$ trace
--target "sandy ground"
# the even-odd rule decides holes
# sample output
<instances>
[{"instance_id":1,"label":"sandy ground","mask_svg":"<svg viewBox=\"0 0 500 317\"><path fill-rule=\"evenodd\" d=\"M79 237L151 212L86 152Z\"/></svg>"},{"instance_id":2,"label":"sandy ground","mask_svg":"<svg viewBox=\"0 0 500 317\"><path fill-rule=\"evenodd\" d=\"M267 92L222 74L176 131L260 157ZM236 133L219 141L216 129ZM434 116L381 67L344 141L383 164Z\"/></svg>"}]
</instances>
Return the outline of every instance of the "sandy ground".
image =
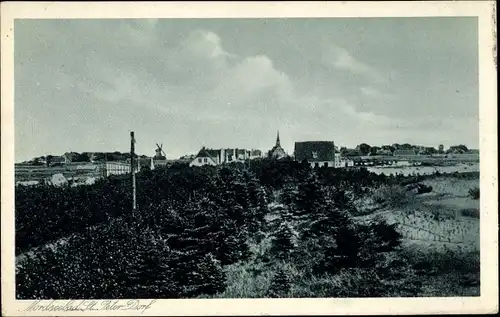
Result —
<instances>
[{"instance_id":1,"label":"sandy ground","mask_svg":"<svg viewBox=\"0 0 500 317\"><path fill-rule=\"evenodd\" d=\"M395 208L386 208L365 216L355 218L361 221L368 221L377 217L381 217L391 223L396 223L407 244L421 244L424 248L434 247L438 249L447 248L465 248L479 250L479 219L462 215L461 211L465 209L472 209L479 210L479 200L474 200L468 196L468 190L475 186L479 186L479 180L464 180L448 178L442 178L423 182L427 185L431 185L434 190L430 193L413 196L409 203L403 207Z\"/></svg>"}]
</instances>

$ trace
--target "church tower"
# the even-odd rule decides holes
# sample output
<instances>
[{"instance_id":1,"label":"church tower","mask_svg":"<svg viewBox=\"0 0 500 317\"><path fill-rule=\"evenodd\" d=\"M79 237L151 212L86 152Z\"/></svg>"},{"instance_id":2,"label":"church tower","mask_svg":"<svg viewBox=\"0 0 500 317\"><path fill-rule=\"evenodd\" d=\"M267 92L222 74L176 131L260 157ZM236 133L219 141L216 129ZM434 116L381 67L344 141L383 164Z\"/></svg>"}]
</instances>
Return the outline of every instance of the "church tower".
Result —
<instances>
[{"instance_id":1,"label":"church tower","mask_svg":"<svg viewBox=\"0 0 500 317\"><path fill-rule=\"evenodd\" d=\"M269 157L276 159L280 159L286 157L286 154L280 143L279 131L278 129L277 134L276 143L274 147L269 151Z\"/></svg>"}]
</instances>

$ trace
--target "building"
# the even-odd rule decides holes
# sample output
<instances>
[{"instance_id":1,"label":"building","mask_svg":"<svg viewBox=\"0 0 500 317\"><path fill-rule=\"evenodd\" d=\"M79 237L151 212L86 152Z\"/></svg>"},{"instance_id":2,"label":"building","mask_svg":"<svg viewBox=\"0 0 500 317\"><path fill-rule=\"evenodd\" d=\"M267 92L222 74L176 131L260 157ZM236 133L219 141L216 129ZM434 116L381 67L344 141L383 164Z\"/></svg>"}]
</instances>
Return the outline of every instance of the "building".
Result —
<instances>
[{"instance_id":1,"label":"building","mask_svg":"<svg viewBox=\"0 0 500 317\"><path fill-rule=\"evenodd\" d=\"M286 157L287 155L283 148L282 148L280 144L279 131L277 133L277 137L275 146L269 151L269 157L275 159L281 159Z\"/></svg>"},{"instance_id":2,"label":"building","mask_svg":"<svg viewBox=\"0 0 500 317\"><path fill-rule=\"evenodd\" d=\"M197 155L191 154L189 155L185 155L180 157L180 158L175 161L185 163L190 163L196 156Z\"/></svg>"},{"instance_id":3,"label":"building","mask_svg":"<svg viewBox=\"0 0 500 317\"><path fill-rule=\"evenodd\" d=\"M199 166L210 165L214 166L226 163L243 163L248 161L254 159L262 157L262 151L253 149L252 150L232 148L222 149L208 149L204 147L194 157L191 161L189 165L192 166Z\"/></svg>"},{"instance_id":4,"label":"building","mask_svg":"<svg viewBox=\"0 0 500 317\"><path fill-rule=\"evenodd\" d=\"M160 165L162 163L160 163L152 157L140 156L135 158L135 164L133 165L137 164L136 171L138 172L142 170L143 169L149 169L153 170L154 169L156 165ZM131 161L129 157L123 162L130 165Z\"/></svg>"},{"instance_id":5,"label":"building","mask_svg":"<svg viewBox=\"0 0 500 317\"><path fill-rule=\"evenodd\" d=\"M411 166L412 164L407 160L400 160L395 162L395 166Z\"/></svg>"},{"instance_id":6,"label":"building","mask_svg":"<svg viewBox=\"0 0 500 317\"><path fill-rule=\"evenodd\" d=\"M111 175L120 175L127 174L131 172L130 163L111 161L109 161L102 164L104 168L103 174L107 177Z\"/></svg>"},{"instance_id":7,"label":"building","mask_svg":"<svg viewBox=\"0 0 500 317\"><path fill-rule=\"evenodd\" d=\"M170 162L176 161L174 160L169 160L165 159L163 160L151 158L150 167L151 170L153 170L157 168L164 167L168 166Z\"/></svg>"},{"instance_id":8,"label":"building","mask_svg":"<svg viewBox=\"0 0 500 317\"><path fill-rule=\"evenodd\" d=\"M354 166L354 161L341 156L340 153L335 153L335 146L333 141L308 141L304 142L296 142L294 152L295 160L301 162L306 161L313 167L333 167L337 168Z\"/></svg>"},{"instance_id":9,"label":"building","mask_svg":"<svg viewBox=\"0 0 500 317\"><path fill-rule=\"evenodd\" d=\"M213 149L206 149L204 146L193 159L189 165L192 166L196 166L211 165L213 166L221 164L222 160L221 159L221 150Z\"/></svg>"},{"instance_id":10,"label":"building","mask_svg":"<svg viewBox=\"0 0 500 317\"><path fill-rule=\"evenodd\" d=\"M50 167L55 166L59 166L65 164L67 161L65 157L63 156L53 156L48 162L48 166Z\"/></svg>"},{"instance_id":11,"label":"building","mask_svg":"<svg viewBox=\"0 0 500 317\"><path fill-rule=\"evenodd\" d=\"M335 155L336 157L336 161L335 159L336 164L335 166L336 168L349 167L353 167L354 165L354 160L351 159L347 157L342 156L340 153L336 153Z\"/></svg>"},{"instance_id":12,"label":"building","mask_svg":"<svg viewBox=\"0 0 500 317\"><path fill-rule=\"evenodd\" d=\"M263 155L262 151L257 149L252 149L254 150L250 150L250 159L255 159L264 157L263 156Z\"/></svg>"},{"instance_id":13,"label":"building","mask_svg":"<svg viewBox=\"0 0 500 317\"><path fill-rule=\"evenodd\" d=\"M380 149L382 150L378 150L376 154L382 156L392 156L393 154L393 152L389 150Z\"/></svg>"},{"instance_id":14,"label":"building","mask_svg":"<svg viewBox=\"0 0 500 317\"><path fill-rule=\"evenodd\" d=\"M413 150L395 150L394 152L394 156L415 156L418 154Z\"/></svg>"}]
</instances>

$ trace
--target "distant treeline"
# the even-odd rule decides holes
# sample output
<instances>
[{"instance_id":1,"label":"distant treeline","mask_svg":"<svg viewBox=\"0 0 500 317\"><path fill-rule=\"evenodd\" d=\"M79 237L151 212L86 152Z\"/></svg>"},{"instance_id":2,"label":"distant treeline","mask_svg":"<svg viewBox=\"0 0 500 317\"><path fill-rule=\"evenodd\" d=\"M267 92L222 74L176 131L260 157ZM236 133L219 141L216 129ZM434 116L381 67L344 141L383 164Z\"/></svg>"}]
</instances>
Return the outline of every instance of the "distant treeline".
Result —
<instances>
[{"instance_id":1,"label":"distant treeline","mask_svg":"<svg viewBox=\"0 0 500 317\"><path fill-rule=\"evenodd\" d=\"M51 165L55 163L61 163L61 158L67 159L71 162L88 162L95 161L93 162L116 161L125 161L131 157L129 152L123 152L116 151L114 152L82 152L84 153L70 152L66 153L61 156L53 155L48 155L44 156L36 157L29 161L23 162L35 165ZM142 155L137 155L136 153L134 157L146 158L148 156Z\"/></svg>"},{"instance_id":2,"label":"distant treeline","mask_svg":"<svg viewBox=\"0 0 500 317\"><path fill-rule=\"evenodd\" d=\"M392 155L396 153L396 151L412 151L416 154L424 155L447 154L453 153L458 154L468 153L471 151L478 151L469 149L464 145L454 145L445 150L443 145L439 145L437 148L430 146L413 145L408 143L401 144L397 143L390 145L381 145L383 146L370 145L366 143L361 143L353 149L342 147L339 150L342 155L349 156L383 155Z\"/></svg>"}]
</instances>

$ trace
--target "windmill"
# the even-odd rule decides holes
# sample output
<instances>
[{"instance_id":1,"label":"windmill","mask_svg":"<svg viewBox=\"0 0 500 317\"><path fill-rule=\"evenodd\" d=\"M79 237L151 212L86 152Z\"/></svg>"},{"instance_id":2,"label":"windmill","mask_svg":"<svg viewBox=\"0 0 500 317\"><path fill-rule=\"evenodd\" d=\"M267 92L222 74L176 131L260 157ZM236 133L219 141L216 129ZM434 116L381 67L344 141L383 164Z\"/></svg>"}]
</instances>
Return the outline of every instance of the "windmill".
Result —
<instances>
[{"instance_id":1,"label":"windmill","mask_svg":"<svg viewBox=\"0 0 500 317\"><path fill-rule=\"evenodd\" d=\"M156 152L155 157L156 160L166 160L166 155L164 151L163 150L163 144L159 145L156 142L157 149L154 151Z\"/></svg>"}]
</instances>

